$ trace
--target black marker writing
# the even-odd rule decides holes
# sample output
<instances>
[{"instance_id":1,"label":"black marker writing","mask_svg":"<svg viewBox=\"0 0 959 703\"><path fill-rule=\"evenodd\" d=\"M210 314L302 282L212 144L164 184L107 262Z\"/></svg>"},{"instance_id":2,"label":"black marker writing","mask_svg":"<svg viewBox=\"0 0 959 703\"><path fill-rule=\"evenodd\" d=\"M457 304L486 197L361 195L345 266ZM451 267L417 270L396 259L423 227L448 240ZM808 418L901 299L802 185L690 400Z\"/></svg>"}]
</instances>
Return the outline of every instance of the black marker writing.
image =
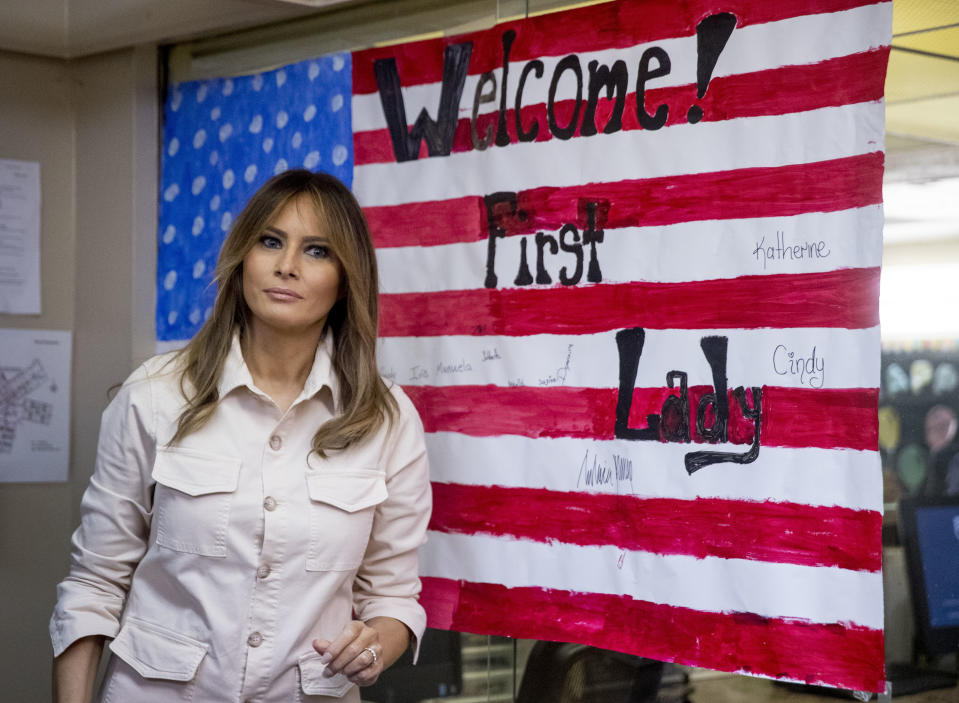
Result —
<instances>
[{"instance_id":1,"label":"black marker writing","mask_svg":"<svg viewBox=\"0 0 959 703\"><path fill-rule=\"evenodd\" d=\"M763 269L766 269L768 262L828 258L831 253L823 240L813 241L807 241L797 244L787 244L783 231L777 231L774 243L768 243L764 235L757 243L752 253L757 261L761 261Z\"/></svg>"},{"instance_id":2,"label":"black marker writing","mask_svg":"<svg viewBox=\"0 0 959 703\"><path fill-rule=\"evenodd\" d=\"M492 70L479 74L472 100L469 135L472 147L480 151L510 145L511 139L507 111L512 108L513 130L519 142L532 142L546 128L555 139L566 140L577 136L588 137L600 133L611 134L622 130L628 91L633 90L636 121L644 130L658 130L666 124L671 109L666 103L646 105L647 89L656 87L655 81L671 74L672 63L668 53L659 46L646 47L630 74L630 66L620 59L608 65L592 59L584 66L579 54L570 54L557 60L551 75L547 76L544 62L539 59L526 60L511 86L511 50L517 35L516 30L508 29L501 34L501 70L499 80ZM419 159L421 141L425 140L429 157L451 154L460 112L460 104L474 49L473 42L462 42L444 47L440 97L435 120L424 107L409 129L397 61L392 57L374 60L373 71L396 162ZM725 12L704 17L697 26L697 53L696 98L704 97L718 59L737 23L735 15ZM524 112L526 91L530 81L542 81L547 94L546 124ZM694 104L687 113L687 121L693 125L703 119L703 108ZM496 102L495 126L480 113L481 106ZM596 110L601 99L614 102L610 110ZM560 83L576 87L572 94L560 94ZM602 125L600 114L609 114Z\"/></svg>"},{"instance_id":3,"label":"black marker writing","mask_svg":"<svg viewBox=\"0 0 959 703\"><path fill-rule=\"evenodd\" d=\"M672 394L665 399L659 414L648 414L646 428L629 427L629 418L639 363L645 342L645 332L641 327L618 331L616 338L619 355L619 385L614 433L619 438L639 441L690 442L693 434L690 419L687 377L685 372L671 371L667 373L667 384L670 389L679 381L679 395ZM712 391L701 396L695 412L695 435L697 439L709 443L727 443L730 413L726 373L728 338L721 336L706 336L701 339L700 345L712 375ZM762 389L751 387L751 408L745 388L741 386L731 391L743 417L753 421L753 440L751 448L743 453L711 451L696 451L685 454L686 471L691 474L708 465L719 463L750 463L758 457L760 447Z\"/></svg>"},{"instance_id":4,"label":"black marker writing","mask_svg":"<svg viewBox=\"0 0 959 703\"><path fill-rule=\"evenodd\" d=\"M809 356L801 356L790 350L785 345L779 344L774 349L772 361L774 372L779 375L799 376L800 385L807 385L812 388L822 388L824 384L825 359L817 355L817 349L814 345Z\"/></svg>"}]
</instances>

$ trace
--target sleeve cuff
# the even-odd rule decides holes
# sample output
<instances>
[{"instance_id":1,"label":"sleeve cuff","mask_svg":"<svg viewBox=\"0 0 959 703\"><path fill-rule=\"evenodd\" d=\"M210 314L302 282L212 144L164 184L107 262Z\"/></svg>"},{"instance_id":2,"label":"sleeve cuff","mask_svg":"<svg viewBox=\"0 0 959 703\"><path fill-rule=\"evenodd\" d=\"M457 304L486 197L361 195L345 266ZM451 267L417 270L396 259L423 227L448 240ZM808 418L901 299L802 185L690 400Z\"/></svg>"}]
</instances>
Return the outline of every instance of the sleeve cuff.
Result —
<instances>
[{"instance_id":1,"label":"sleeve cuff","mask_svg":"<svg viewBox=\"0 0 959 703\"><path fill-rule=\"evenodd\" d=\"M390 599L379 599L374 603L367 603L356 615L361 620L366 621L376 617L389 617L399 621L408 627L412 634L413 660L414 665L418 658L420 644L426 625L426 615L424 609L417 601L408 599Z\"/></svg>"},{"instance_id":2,"label":"sleeve cuff","mask_svg":"<svg viewBox=\"0 0 959 703\"><path fill-rule=\"evenodd\" d=\"M91 613L84 614L77 616L66 616L59 612L54 612L50 622L49 629L54 657L58 657L72 644L82 638L90 636L102 636L113 639L119 631L119 624L113 619Z\"/></svg>"}]
</instances>

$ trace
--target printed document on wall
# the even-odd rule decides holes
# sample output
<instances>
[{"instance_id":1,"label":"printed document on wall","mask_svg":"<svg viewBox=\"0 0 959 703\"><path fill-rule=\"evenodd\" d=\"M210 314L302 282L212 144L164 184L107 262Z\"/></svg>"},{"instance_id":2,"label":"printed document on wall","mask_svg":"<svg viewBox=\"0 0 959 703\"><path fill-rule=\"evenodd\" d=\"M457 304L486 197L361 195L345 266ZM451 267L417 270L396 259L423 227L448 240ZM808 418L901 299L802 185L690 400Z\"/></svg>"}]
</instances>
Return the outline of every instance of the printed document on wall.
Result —
<instances>
[{"instance_id":1,"label":"printed document on wall","mask_svg":"<svg viewBox=\"0 0 959 703\"><path fill-rule=\"evenodd\" d=\"M40 215L41 199L39 163L34 162L0 159L0 313L27 314L41 314L40 253Z\"/></svg>"},{"instance_id":2,"label":"printed document on wall","mask_svg":"<svg viewBox=\"0 0 959 703\"><path fill-rule=\"evenodd\" d=\"M0 329L0 349L4 350L0 363L0 482L51 482L67 480L69 453L69 400L71 357L71 332L65 331Z\"/></svg>"}]
</instances>

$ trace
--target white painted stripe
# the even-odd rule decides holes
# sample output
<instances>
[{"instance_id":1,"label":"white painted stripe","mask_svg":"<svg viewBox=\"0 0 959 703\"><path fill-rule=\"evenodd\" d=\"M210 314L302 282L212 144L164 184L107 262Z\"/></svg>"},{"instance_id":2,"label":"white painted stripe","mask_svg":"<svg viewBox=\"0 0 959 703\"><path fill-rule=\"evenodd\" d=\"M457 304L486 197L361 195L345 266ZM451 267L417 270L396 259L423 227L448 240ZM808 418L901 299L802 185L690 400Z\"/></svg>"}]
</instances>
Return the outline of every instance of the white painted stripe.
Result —
<instances>
[{"instance_id":1,"label":"white painted stripe","mask_svg":"<svg viewBox=\"0 0 959 703\"><path fill-rule=\"evenodd\" d=\"M872 29L876 26L887 26L891 3L828 14L812 15L736 29L723 49L713 73L713 78L794 65L805 65L870 50L889 43L888 33L883 44L877 45L871 39L881 34ZM625 61L628 71L628 92L636 90L636 74L641 56L649 48L655 46L667 52L671 63L670 74L649 82L648 89L696 84L697 65L696 35L640 44L626 49L578 53L583 79L583 100L588 96L589 62L593 60L610 67L617 60ZM442 86L440 82L403 86L402 91L407 119L411 127L424 107L430 116L436 117ZM357 132L384 129L386 125L378 93L354 95L352 99L353 130ZM524 89L522 105L545 104L555 68L562 56L543 56L544 71L541 79L529 73ZM471 118L474 98L479 78L479 74L467 76L459 106L459 118ZM507 90L507 107L513 109L520 75L525 61L513 61L510 65ZM557 100L575 98L575 80L571 71L558 82ZM499 91L496 100L483 105L483 113L499 110ZM502 66L493 70L497 87L501 85ZM490 41L498 41L495 31L487 36ZM442 62L442 55L438 53L437 61ZM491 91L489 83L483 92ZM799 35L804 41L795 41Z\"/></svg>"},{"instance_id":2,"label":"white painted stripe","mask_svg":"<svg viewBox=\"0 0 959 703\"><path fill-rule=\"evenodd\" d=\"M641 600L711 612L748 612L767 617L796 618L819 623L844 622L881 630L883 624L881 573L859 572L830 567L812 567L736 559L704 558L625 551L612 547L582 547L559 543L547 544L509 538L429 532L427 544L420 550L420 575L518 587L533 586L586 593L623 594Z\"/></svg>"},{"instance_id":3,"label":"white painted stripe","mask_svg":"<svg viewBox=\"0 0 959 703\"><path fill-rule=\"evenodd\" d=\"M669 226L605 229L603 242L596 244L596 257L605 283L636 281L678 282L711 279L721 270L724 277L820 272L851 267L872 267L881 265L883 213L879 204L831 213L807 213L798 216L688 222ZM402 293L473 289L484 286L488 248L487 239L473 242L423 247L385 247L377 249L381 293ZM495 269L501 287L512 287L519 268L521 237L496 239ZM544 267L557 284L563 268L569 278L575 274L577 255L560 250L554 255L544 246ZM532 236L526 243L529 270L536 275L537 246ZM582 277L579 282L584 284L591 254L589 244L582 249ZM559 242L559 231L548 233ZM575 240L567 234L566 242L571 245Z\"/></svg>"},{"instance_id":4,"label":"white painted stripe","mask_svg":"<svg viewBox=\"0 0 959 703\"><path fill-rule=\"evenodd\" d=\"M814 162L875 152L883 148L884 104L880 101L779 116L764 116L695 124L680 124L654 131L634 131L595 135L589 138L526 143L480 152L473 151L400 163L383 163L355 166L353 190L362 206L380 206L481 195L491 191L491 183L499 191L516 191L543 186L565 187L593 183L616 182L623 178L636 179Z\"/></svg>"},{"instance_id":5,"label":"white painted stripe","mask_svg":"<svg viewBox=\"0 0 959 703\"><path fill-rule=\"evenodd\" d=\"M805 388L873 388L879 385L879 327L858 330L832 328L689 330L647 330L636 382L637 387L666 387L666 374L673 370L686 371L689 385L712 384L711 372L699 344L704 336L719 335L728 337L727 375L729 387L766 385ZM447 336L435 337L391 337L378 340L378 358L382 375L404 385L508 385L618 388L618 350L615 340L616 331L584 335L534 335L522 337ZM800 358L804 360L802 370L798 366Z\"/></svg>"},{"instance_id":6,"label":"white painted stripe","mask_svg":"<svg viewBox=\"0 0 959 703\"><path fill-rule=\"evenodd\" d=\"M757 460L750 464L714 464L688 476L682 459L687 452L702 449L703 445L641 442L625 440L593 441L574 438L530 438L514 436L474 437L450 432L435 432L426 436L431 465L431 478L434 482L544 489L566 492L630 494L643 497L688 500L699 498L781 502L882 511L882 483L879 453L872 451L761 447ZM727 445L725 450L741 453L747 449L743 446Z\"/></svg>"}]
</instances>

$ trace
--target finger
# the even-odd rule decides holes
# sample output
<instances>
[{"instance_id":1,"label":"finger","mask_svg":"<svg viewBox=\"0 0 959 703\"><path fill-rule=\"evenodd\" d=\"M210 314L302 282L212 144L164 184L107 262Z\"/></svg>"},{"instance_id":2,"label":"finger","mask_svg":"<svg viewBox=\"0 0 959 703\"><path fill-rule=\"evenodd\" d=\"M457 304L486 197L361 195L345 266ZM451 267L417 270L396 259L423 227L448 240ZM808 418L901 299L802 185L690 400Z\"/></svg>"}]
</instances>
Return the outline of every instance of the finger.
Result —
<instances>
[{"instance_id":1,"label":"finger","mask_svg":"<svg viewBox=\"0 0 959 703\"><path fill-rule=\"evenodd\" d=\"M368 650L364 649L355 661L365 660L369 661L368 665L362 668L355 673L349 673L350 667L345 672L349 680L360 686L369 686L376 682L379 676L385 669L383 662L379 660L379 654L374 658ZM380 648L378 646L372 651L376 651Z\"/></svg>"},{"instance_id":2,"label":"finger","mask_svg":"<svg viewBox=\"0 0 959 703\"><path fill-rule=\"evenodd\" d=\"M331 641L324 639L314 639L312 643L313 648L318 654L323 655L327 652L328 649L331 645Z\"/></svg>"},{"instance_id":3,"label":"finger","mask_svg":"<svg viewBox=\"0 0 959 703\"><path fill-rule=\"evenodd\" d=\"M332 642L328 642L323 651L317 650L322 656L323 662L332 665L335 661L349 644L361 632L358 626L363 624L356 621L352 621L346 625ZM323 644L326 640L317 640L316 644Z\"/></svg>"},{"instance_id":4,"label":"finger","mask_svg":"<svg viewBox=\"0 0 959 703\"><path fill-rule=\"evenodd\" d=\"M362 635L346 647L337 659L326 668L331 669L335 664L336 670L348 677L356 675L367 670L372 670L378 673L381 669L378 648L375 641Z\"/></svg>"},{"instance_id":5,"label":"finger","mask_svg":"<svg viewBox=\"0 0 959 703\"><path fill-rule=\"evenodd\" d=\"M377 681L381 671L374 671L371 667L354 676L348 677L350 681L359 686L369 686L373 684Z\"/></svg>"},{"instance_id":6,"label":"finger","mask_svg":"<svg viewBox=\"0 0 959 703\"><path fill-rule=\"evenodd\" d=\"M359 621L351 621L341 632L326 651L324 656L329 656L327 671L332 675L338 673L354 674L369 665L372 659L368 652L360 656L364 649L375 641L376 632ZM359 657L361 661L355 661Z\"/></svg>"}]
</instances>

